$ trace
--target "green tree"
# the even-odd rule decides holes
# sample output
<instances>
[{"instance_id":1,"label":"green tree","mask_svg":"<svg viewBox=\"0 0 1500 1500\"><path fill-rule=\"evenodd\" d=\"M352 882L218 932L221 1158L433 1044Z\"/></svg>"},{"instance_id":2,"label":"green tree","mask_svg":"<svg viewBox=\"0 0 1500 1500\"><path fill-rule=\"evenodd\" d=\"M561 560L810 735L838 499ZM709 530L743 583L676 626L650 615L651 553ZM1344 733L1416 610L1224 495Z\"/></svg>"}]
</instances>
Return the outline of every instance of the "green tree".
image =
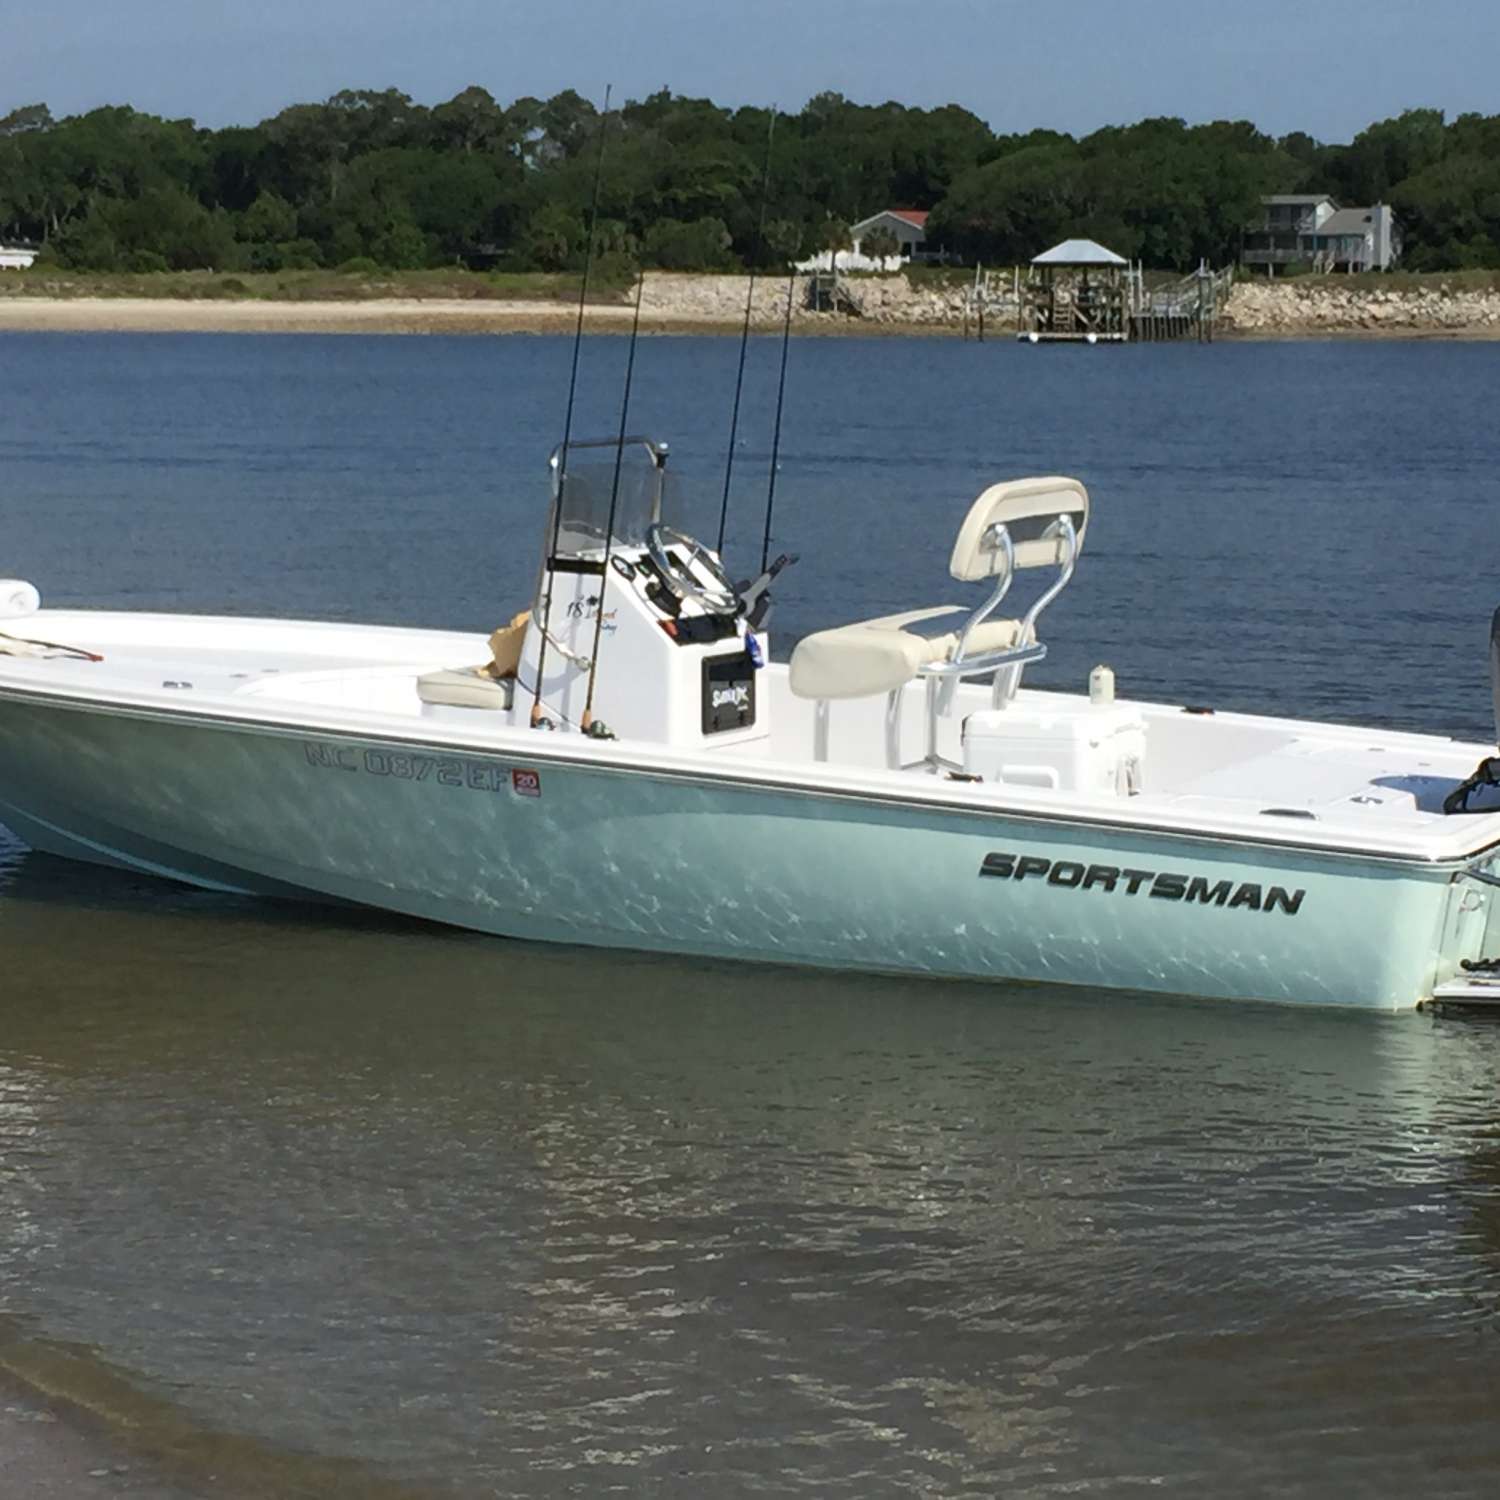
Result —
<instances>
[{"instance_id":1,"label":"green tree","mask_svg":"<svg viewBox=\"0 0 1500 1500\"><path fill-rule=\"evenodd\" d=\"M765 224L763 240L763 259L769 265L784 266L799 256L802 248L802 228L796 221L786 218L773 218Z\"/></svg>"},{"instance_id":2,"label":"green tree","mask_svg":"<svg viewBox=\"0 0 1500 1500\"><path fill-rule=\"evenodd\" d=\"M207 146L205 196L232 212L244 212L266 191L278 196L275 191L270 143L263 129L231 127L213 134Z\"/></svg>"},{"instance_id":3,"label":"green tree","mask_svg":"<svg viewBox=\"0 0 1500 1500\"><path fill-rule=\"evenodd\" d=\"M836 263L838 255L851 250L853 243L849 224L843 218L828 216L818 228L817 235L818 250L829 252L832 262Z\"/></svg>"},{"instance_id":4,"label":"green tree","mask_svg":"<svg viewBox=\"0 0 1500 1500\"><path fill-rule=\"evenodd\" d=\"M426 265L430 258L429 241L417 225L409 220L398 220L376 238L373 244L374 258L380 265L398 270L419 269Z\"/></svg>"},{"instance_id":5,"label":"green tree","mask_svg":"<svg viewBox=\"0 0 1500 1500\"><path fill-rule=\"evenodd\" d=\"M440 150L457 151L465 154L505 152L511 144L511 129L507 114L485 89L471 85L447 102L435 107L431 114L431 135L433 147Z\"/></svg>"},{"instance_id":6,"label":"green tree","mask_svg":"<svg viewBox=\"0 0 1500 1500\"><path fill-rule=\"evenodd\" d=\"M61 263L81 270L124 270L160 267L175 270L235 268L239 261L231 220L222 210L209 210L176 185L155 186L133 197L99 198L82 218L71 222L58 238L57 250Z\"/></svg>"},{"instance_id":7,"label":"green tree","mask_svg":"<svg viewBox=\"0 0 1500 1500\"><path fill-rule=\"evenodd\" d=\"M436 253L448 260L495 236L497 225L508 224L513 201L492 157L477 155L440 155L429 152L406 152L388 162L393 188L403 198L411 221L428 237Z\"/></svg>"},{"instance_id":8,"label":"green tree","mask_svg":"<svg viewBox=\"0 0 1500 1500\"><path fill-rule=\"evenodd\" d=\"M545 271L558 271L566 269L581 260L584 245L585 233L582 219L559 204L548 203L532 216L526 228L522 246L522 258L528 264Z\"/></svg>"},{"instance_id":9,"label":"green tree","mask_svg":"<svg viewBox=\"0 0 1500 1500\"><path fill-rule=\"evenodd\" d=\"M1356 136L1351 145L1336 154L1330 164L1335 194L1344 203L1367 204L1389 200L1396 185L1407 178L1424 172L1441 162L1446 144L1442 111L1431 109L1412 109L1395 118L1377 122Z\"/></svg>"},{"instance_id":10,"label":"green tree","mask_svg":"<svg viewBox=\"0 0 1500 1500\"><path fill-rule=\"evenodd\" d=\"M1416 272L1468 267L1500 268L1500 158L1487 154L1467 153L1454 155L1400 184L1393 196L1395 209L1406 229L1405 264Z\"/></svg>"},{"instance_id":11,"label":"green tree","mask_svg":"<svg viewBox=\"0 0 1500 1500\"><path fill-rule=\"evenodd\" d=\"M427 111L415 105L409 96L395 89L380 90L341 90L328 99L326 108L351 157L374 151L390 149L425 142Z\"/></svg>"},{"instance_id":12,"label":"green tree","mask_svg":"<svg viewBox=\"0 0 1500 1500\"><path fill-rule=\"evenodd\" d=\"M57 120L44 104L28 104L0 118L0 233L55 243L57 255L79 265L230 264L242 255L265 267L370 257L405 265L429 264L500 247L511 264L558 268L581 263L600 130L610 129L610 157L599 208L598 254L625 262L642 253L659 265L775 265L812 250L848 248L848 224L895 206L930 210L929 239L991 262L1026 258L1064 236L1087 235L1160 268L1231 259L1264 193L1324 190L1347 204L1392 201L1405 222L1409 264L1424 268L1495 264L1500 227L1493 163L1500 160L1500 116L1462 115L1450 124L1430 108L1375 122L1346 145L1324 144L1296 130L1275 141L1244 120L1188 126L1180 119L1150 119L1096 131L1080 140L1047 129L1000 137L963 108L914 109L893 101L866 106L829 91L774 121L766 109L735 109L665 90L627 101L606 120L575 90L502 104L474 85L429 110L397 90L344 90L321 102L295 104L262 123L211 131L116 105ZM767 139L771 147L770 192L763 202Z\"/></svg>"},{"instance_id":13,"label":"green tree","mask_svg":"<svg viewBox=\"0 0 1500 1500\"><path fill-rule=\"evenodd\" d=\"M1082 232L1090 210L1085 180L1085 163L1075 143L1030 145L997 158L962 176L929 217L927 233L969 258L999 263L1024 261L1069 235Z\"/></svg>"},{"instance_id":14,"label":"green tree","mask_svg":"<svg viewBox=\"0 0 1500 1500\"><path fill-rule=\"evenodd\" d=\"M536 127L540 133L540 148L544 156L553 160L578 156L594 137L601 121L595 106L572 89L566 89L541 104L536 111Z\"/></svg>"},{"instance_id":15,"label":"green tree","mask_svg":"<svg viewBox=\"0 0 1500 1500\"><path fill-rule=\"evenodd\" d=\"M297 217L295 208L278 194L270 189L259 194L252 205L242 214L239 221L238 238L250 243L264 244L292 240L297 233Z\"/></svg>"},{"instance_id":16,"label":"green tree","mask_svg":"<svg viewBox=\"0 0 1500 1500\"><path fill-rule=\"evenodd\" d=\"M670 270L687 271L725 270L731 263L729 252L731 241L726 225L718 218L706 217L687 223L669 220L661 222L648 231L642 249L647 264Z\"/></svg>"}]
</instances>

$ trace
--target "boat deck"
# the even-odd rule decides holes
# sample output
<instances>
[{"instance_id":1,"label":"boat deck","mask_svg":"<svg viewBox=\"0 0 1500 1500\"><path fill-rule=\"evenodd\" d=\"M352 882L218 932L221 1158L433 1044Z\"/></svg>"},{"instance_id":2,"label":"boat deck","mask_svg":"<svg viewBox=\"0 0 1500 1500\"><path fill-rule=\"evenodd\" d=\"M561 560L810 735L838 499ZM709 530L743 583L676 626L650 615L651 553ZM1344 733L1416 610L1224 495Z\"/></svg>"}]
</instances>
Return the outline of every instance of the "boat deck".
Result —
<instances>
[{"instance_id":1,"label":"boat deck","mask_svg":"<svg viewBox=\"0 0 1500 1500\"><path fill-rule=\"evenodd\" d=\"M572 733L539 737L525 727L526 701L510 713L455 709L426 712L415 690L418 675L486 660L486 638L475 634L327 623L46 611L12 625L7 633L97 652L102 662L64 655L0 657L0 693L40 694L144 712L263 721L295 730L406 738L526 756L648 765L676 773L761 780L856 794L901 795L931 802L1130 825L1431 860L1463 859L1500 844L1500 810L1462 817L1444 816L1441 802L1493 747L1442 738L1248 715L1190 712L1177 705L1136 704L1148 726L1143 781L1138 796L1108 797L954 779L927 769L892 770L885 764L884 699L855 700L834 705L827 762L814 759L813 705L790 694L785 667L773 663L761 674L770 735L737 743L670 746L644 742L589 742ZM990 702L987 688L966 685L940 727L938 751L956 760L963 717ZM921 692L914 687L902 709L902 760L919 756L924 725ZM1044 704L1060 695L1022 691L1018 705Z\"/></svg>"}]
</instances>

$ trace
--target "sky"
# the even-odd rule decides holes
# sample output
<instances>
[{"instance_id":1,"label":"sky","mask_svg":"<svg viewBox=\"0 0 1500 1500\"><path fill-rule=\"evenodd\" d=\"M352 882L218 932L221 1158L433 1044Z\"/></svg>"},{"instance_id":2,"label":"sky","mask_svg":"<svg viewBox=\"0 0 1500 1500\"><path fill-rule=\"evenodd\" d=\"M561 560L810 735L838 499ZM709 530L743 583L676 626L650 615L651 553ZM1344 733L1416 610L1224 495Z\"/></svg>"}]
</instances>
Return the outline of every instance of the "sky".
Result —
<instances>
[{"instance_id":1,"label":"sky","mask_svg":"<svg viewBox=\"0 0 1500 1500\"><path fill-rule=\"evenodd\" d=\"M504 102L573 88L598 102L610 83L617 101L666 88L729 106L775 104L793 112L818 91L836 90L859 102L965 106L1002 133L1045 127L1077 133L1151 116L1179 115L1191 122L1246 117L1275 136L1302 129L1324 141L1346 141L1370 122L1415 107L1500 113L1500 0L950 0L421 0L0 0L0 116L19 105L46 102L58 117L112 102L213 127L255 123L289 104L323 99L342 88L395 88L430 106L476 83Z\"/></svg>"}]
</instances>

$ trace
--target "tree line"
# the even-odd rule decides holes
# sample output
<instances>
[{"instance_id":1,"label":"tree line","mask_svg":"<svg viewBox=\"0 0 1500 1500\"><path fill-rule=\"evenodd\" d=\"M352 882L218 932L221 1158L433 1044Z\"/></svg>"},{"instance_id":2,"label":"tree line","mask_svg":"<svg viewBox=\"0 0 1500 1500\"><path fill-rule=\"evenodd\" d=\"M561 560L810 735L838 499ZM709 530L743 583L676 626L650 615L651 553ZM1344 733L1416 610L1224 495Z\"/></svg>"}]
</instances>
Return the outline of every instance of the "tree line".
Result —
<instances>
[{"instance_id":1,"label":"tree line","mask_svg":"<svg viewBox=\"0 0 1500 1500\"><path fill-rule=\"evenodd\" d=\"M930 210L928 241L972 262L1019 263L1062 238L1082 234L1162 270L1233 260L1263 194L1322 191L1344 204L1392 203L1406 233L1405 266L1417 270L1500 266L1500 117L1417 109L1371 125L1347 144L1324 144L1299 131L1276 139L1244 121L1195 125L1164 117L1075 137L1050 130L998 136L975 114L956 106L858 105L833 92L817 95L795 114L733 108L662 91L603 116L575 91L503 105L476 86L430 108L397 91L346 90L321 103L293 105L259 124L212 130L115 105L56 120L43 103L19 108L0 119L0 237L41 244L46 262L82 271L293 270L350 266L414 269L463 263L547 272L577 268L585 252L600 131L607 129L595 252L617 268L720 270L775 266L822 249L848 246L850 225L887 206Z\"/></svg>"}]
</instances>

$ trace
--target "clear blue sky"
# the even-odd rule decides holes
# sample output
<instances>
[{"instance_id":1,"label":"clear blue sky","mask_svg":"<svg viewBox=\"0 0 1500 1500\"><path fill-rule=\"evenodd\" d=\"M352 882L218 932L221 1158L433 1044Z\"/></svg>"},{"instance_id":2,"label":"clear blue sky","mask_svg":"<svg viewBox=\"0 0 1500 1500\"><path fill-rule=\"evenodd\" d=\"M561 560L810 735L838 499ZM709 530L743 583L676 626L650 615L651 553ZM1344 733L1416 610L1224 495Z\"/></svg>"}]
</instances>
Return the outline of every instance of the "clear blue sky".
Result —
<instances>
[{"instance_id":1,"label":"clear blue sky","mask_svg":"<svg viewBox=\"0 0 1500 1500\"><path fill-rule=\"evenodd\" d=\"M1500 2L1487 0L1032 0L504 0L37 0L0 0L0 112L42 100L59 116L111 102L214 126L254 122L291 103L320 99L343 87L397 88L430 105L476 83L502 101L573 87L596 100L611 82L618 100L666 87L728 105L777 103L793 111L815 92L833 88L860 102L959 103L1002 131L1048 126L1077 133L1150 115L1250 119L1276 135L1302 128L1324 140L1345 140L1372 120L1423 104L1456 113L1500 111Z\"/></svg>"}]
</instances>

